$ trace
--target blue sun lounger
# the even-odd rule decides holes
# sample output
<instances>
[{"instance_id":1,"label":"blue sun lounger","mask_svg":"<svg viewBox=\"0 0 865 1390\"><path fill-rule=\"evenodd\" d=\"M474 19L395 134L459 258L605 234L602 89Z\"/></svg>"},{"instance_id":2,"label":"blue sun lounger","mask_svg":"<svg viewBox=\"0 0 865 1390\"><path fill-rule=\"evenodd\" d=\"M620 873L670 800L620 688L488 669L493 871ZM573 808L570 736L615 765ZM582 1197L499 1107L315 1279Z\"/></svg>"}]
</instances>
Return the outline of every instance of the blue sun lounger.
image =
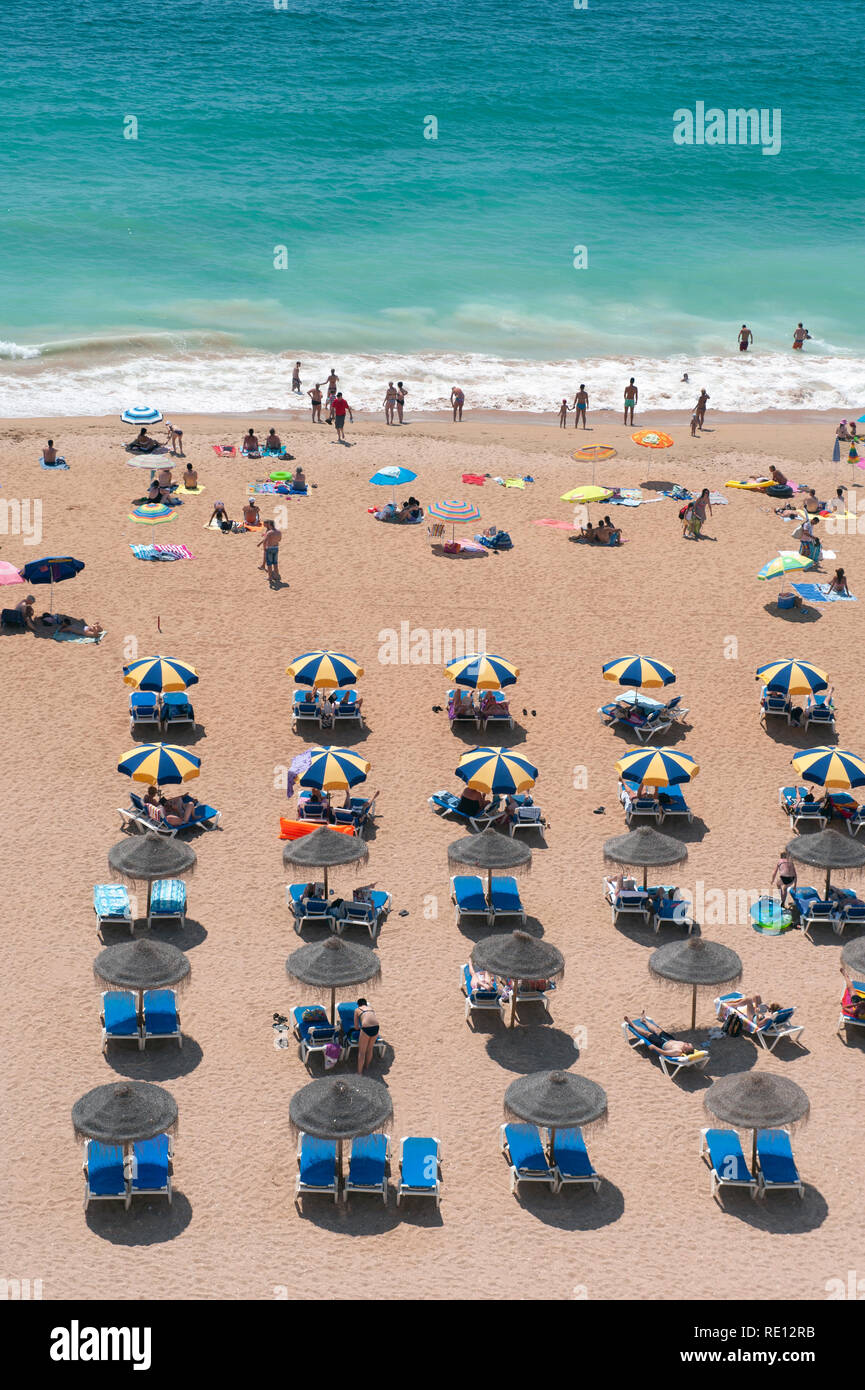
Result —
<instances>
[{"instance_id":1,"label":"blue sun lounger","mask_svg":"<svg viewBox=\"0 0 865 1390\"><path fill-rule=\"evenodd\" d=\"M155 1039L175 1039L182 1048L182 1035L179 1015L177 1011L175 991L169 989L143 991L143 1024L142 1037L144 1042Z\"/></svg>"},{"instance_id":2,"label":"blue sun lounger","mask_svg":"<svg viewBox=\"0 0 865 1390\"><path fill-rule=\"evenodd\" d=\"M313 699L307 691L295 690L293 695L292 714L292 728L295 732L297 724L302 721L313 722L321 727L321 711L317 700Z\"/></svg>"},{"instance_id":3,"label":"blue sun lounger","mask_svg":"<svg viewBox=\"0 0 865 1390\"><path fill-rule=\"evenodd\" d=\"M709 1128L701 1132L701 1155L712 1169L711 1184L712 1195L716 1196L721 1187L735 1187L747 1189L754 1199L758 1193L758 1182L747 1165L738 1136L735 1131Z\"/></svg>"},{"instance_id":4,"label":"blue sun lounger","mask_svg":"<svg viewBox=\"0 0 865 1390\"><path fill-rule=\"evenodd\" d=\"M306 1064L310 1054L314 1052L323 1054L328 1044L339 1043L337 1027L329 1022L325 1008L318 1004L305 1004L294 1007L291 1012L294 1020L294 1034L300 1045L302 1063ZM306 1020L303 1015L311 1010L316 1010L316 1018Z\"/></svg>"},{"instance_id":5,"label":"blue sun lounger","mask_svg":"<svg viewBox=\"0 0 865 1390\"><path fill-rule=\"evenodd\" d=\"M359 926L367 929L371 938L375 940L385 917L390 909L392 901L390 894L383 890L370 890L369 901L350 899L343 900L339 915L336 920L336 928L340 935L347 926Z\"/></svg>"},{"instance_id":6,"label":"blue sun lounger","mask_svg":"<svg viewBox=\"0 0 865 1390\"><path fill-rule=\"evenodd\" d=\"M462 968L460 974L460 982L462 990L466 996L465 1009L465 1017L468 1022L473 1012L496 1012L500 1018L503 1014L503 1008L501 992L498 987L491 989L475 989L472 985L472 972L470 964L466 963Z\"/></svg>"},{"instance_id":7,"label":"blue sun lounger","mask_svg":"<svg viewBox=\"0 0 865 1390\"><path fill-rule=\"evenodd\" d=\"M779 788L779 803L783 808L789 819L790 828L795 831L800 822L807 822L816 823L821 830L826 826L827 818L818 801L806 802L802 799L807 795L808 788L802 786L789 786Z\"/></svg>"},{"instance_id":8,"label":"blue sun lounger","mask_svg":"<svg viewBox=\"0 0 865 1390\"><path fill-rule=\"evenodd\" d=\"M156 880L152 885L149 911L147 920L149 928L155 922L177 921L181 927L185 924L187 900L186 887L185 883L179 879Z\"/></svg>"},{"instance_id":9,"label":"blue sun lounger","mask_svg":"<svg viewBox=\"0 0 865 1390\"><path fill-rule=\"evenodd\" d=\"M397 1207L404 1196L433 1196L437 1207L441 1204L441 1148L439 1140L434 1137L402 1137L401 1142L400 1174L396 1197Z\"/></svg>"},{"instance_id":10,"label":"blue sun lounger","mask_svg":"<svg viewBox=\"0 0 865 1390\"><path fill-rule=\"evenodd\" d=\"M686 933L690 935L696 924L688 903L684 898L666 896L651 899L654 930L657 933L661 925L673 925L686 928Z\"/></svg>"},{"instance_id":11,"label":"blue sun lounger","mask_svg":"<svg viewBox=\"0 0 865 1390\"><path fill-rule=\"evenodd\" d=\"M526 913L521 902L515 877L510 876L492 876L489 904L492 923L502 916L518 916L523 924L526 920Z\"/></svg>"},{"instance_id":12,"label":"blue sun lounger","mask_svg":"<svg viewBox=\"0 0 865 1390\"><path fill-rule=\"evenodd\" d=\"M440 815L453 815L461 822L468 825L474 830L481 830L488 827L501 813L500 799L497 795L487 808L476 815L468 815L458 809L460 798L452 792L445 790L433 794L428 799L428 804Z\"/></svg>"},{"instance_id":13,"label":"blue sun lounger","mask_svg":"<svg viewBox=\"0 0 865 1390\"><path fill-rule=\"evenodd\" d=\"M302 1194L313 1193L332 1194L335 1204L338 1199L336 1164L337 1148L335 1141L317 1139L302 1132L299 1134L297 1155L299 1168L295 1189L295 1199Z\"/></svg>"},{"instance_id":14,"label":"blue sun lounger","mask_svg":"<svg viewBox=\"0 0 865 1390\"><path fill-rule=\"evenodd\" d=\"M135 1040L140 1050L143 1046L143 1042L138 1018L135 995L130 991L107 991L102 993L102 1011L101 1015L102 1029L102 1051L106 1054L108 1041L125 1040Z\"/></svg>"},{"instance_id":15,"label":"blue sun lounger","mask_svg":"<svg viewBox=\"0 0 865 1390\"><path fill-rule=\"evenodd\" d=\"M837 934L837 923L836 918L837 906L834 901L821 899L816 888L809 886L792 889L789 896L798 911L800 924L804 935L810 939L810 930L815 925L830 925Z\"/></svg>"},{"instance_id":16,"label":"blue sun lounger","mask_svg":"<svg viewBox=\"0 0 865 1390\"><path fill-rule=\"evenodd\" d=\"M132 935L134 928L129 893L124 885L114 884L94 885L93 894L93 905L97 920L97 929L101 930L107 924L128 926Z\"/></svg>"},{"instance_id":17,"label":"blue sun lounger","mask_svg":"<svg viewBox=\"0 0 865 1390\"><path fill-rule=\"evenodd\" d=\"M601 1179L594 1169L589 1158L581 1129L576 1127L556 1131L554 1137L548 1132L547 1152L558 1176L558 1191L564 1184L591 1184L596 1192L600 1189Z\"/></svg>"},{"instance_id":18,"label":"blue sun lounger","mask_svg":"<svg viewBox=\"0 0 865 1390\"><path fill-rule=\"evenodd\" d=\"M486 925L491 923L491 911L485 895L481 877L474 875L458 875L451 879L452 892L451 896L455 906L455 921L458 926L464 918L483 918Z\"/></svg>"},{"instance_id":19,"label":"blue sun lounger","mask_svg":"<svg viewBox=\"0 0 865 1390\"><path fill-rule=\"evenodd\" d=\"M186 692L166 692L162 697L162 705L161 720L163 731L167 731L170 726L194 726L195 721L194 710Z\"/></svg>"},{"instance_id":20,"label":"blue sun lounger","mask_svg":"<svg viewBox=\"0 0 865 1390\"><path fill-rule=\"evenodd\" d=\"M323 898L312 897L306 898L299 897L290 899L293 904L295 930L299 935L303 925L309 922L328 926L331 930L335 929L337 921L331 901ZM302 893L305 885L291 885L291 889L299 887Z\"/></svg>"},{"instance_id":21,"label":"blue sun lounger","mask_svg":"<svg viewBox=\"0 0 865 1390\"><path fill-rule=\"evenodd\" d=\"M343 1198L346 1202L350 1193L369 1193L382 1196L383 1204L387 1205L387 1173L388 1139L384 1134L372 1134L367 1136L356 1138L352 1141L349 1171L344 1183Z\"/></svg>"},{"instance_id":22,"label":"blue sun lounger","mask_svg":"<svg viewBox=\"0 0 865 1390\"><path fill-rule=\"evenodd\" d=\"M539 1182L549 1185L553 1192L558 1190L558 1174L556 1169L549 1164L538 1128L534 1125L509 1123L500 1127L500 1142L502 1151L511 1167L511 1178L510 1189L513 1194L520 1182Z\"/></svg>"},{"instance_id":23,"label":"blue sun lounger","mask_svg":"<svg viewBox=\"0 0 865 1390\"><path fill-rule=\"evenodd\" d=\"M158 695L152 692L140 691L133 691L130 696L129 712L130 716L130 731L133 735L138 727L156 725L160 724L160 704Z\"/></svg>"},{"instance_id":24,"label":"blue sun lounger","mask_svg":"<svg viewBox=\"0 0 865 1390\"><path fill-rule=\"evenodd\" d=\"M659 789L658 800L662 815L662 822L668 818L685 817L689 823L693 821L693 812L687 804L680 788L675 786Z\"/></svg>"},{"instance_id":25,"label":"blue sun lounger","mask_svg":"<svg viewBox=\"0 0 865 1390\"><path fill-rule=\"evenodd\" d=\"M805 1195L804 1187L795 1164L788 1132L784 1129L758 1130L756 1147L760 1198L764 1197L769 1190L796 1190L801 1200Z\"/></svg>"},{"instance_id":26,"label":"blue sun lounger","mask_svg":"<svg viewBox=\"0 0 865 1390\"><path fill-rule=\"evenodd\" d=\"M354 722L363 727L362 711L358 707L358 696L356 691L352 689L346 690L333 690L333 702L330 707L335 726Z\"/></svg>"},{"instance_id":27,"label":"blue sun lounger","mask_svg":"<svg viewBox=\"0 0 865 1390\"><path fill-rule=\"evenodd\" d=\"M622 1026L623 1035L632 1049L644 1048L648 1056L656 1056L662 1071L668 1078L675 1079L679 1071L685 1069L693 1069L700 1070L705 1067L709 1059L709 1051L705 1050L687 1054L666 1054L661 1052L651 1053L649 1041L634 1025L632 1021L624 1020ZM646 1018L645 1022L663 1042L671 1041L673 1037L658 1026L652 1019Z\"/></svg>"},{"instance_id":28,"label":"blue sun lounger","mask_svg":"<svg viewBox=\"0 0 865 1390\"><path fill-rule=\"evenodd\" d=\"M131 1195L125 1171L123 1147L104 1145L88 1139L85 1145L83 1168L85 1180L84 1210L88 1209L89 1203L94 1200L122 1200L126 1209L130 1207Z\"/></svg>"},{"instance_id":29,"label":"blue sun lounger","mask_svg":"<svg viewBox=\"0 0 865 1390\"><path fill-rule=\"evenodd\" d=\"M145 1141L140 1141L134 1144L130 1164L131 1180L130 1184L132 1197L162 1195L166 1196L170 1206L172 1199L172 1169L171 1160L173 1152L172 1141L168 1135L163 1134Z\"/></svg>"}]
</instances>

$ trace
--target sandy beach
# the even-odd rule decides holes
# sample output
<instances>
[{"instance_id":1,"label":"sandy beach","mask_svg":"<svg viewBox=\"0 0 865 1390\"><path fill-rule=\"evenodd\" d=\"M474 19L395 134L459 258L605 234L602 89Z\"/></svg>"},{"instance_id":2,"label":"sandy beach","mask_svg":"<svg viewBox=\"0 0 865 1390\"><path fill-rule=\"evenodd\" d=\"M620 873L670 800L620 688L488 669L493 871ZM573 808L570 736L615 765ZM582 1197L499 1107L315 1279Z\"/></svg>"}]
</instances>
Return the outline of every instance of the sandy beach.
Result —
<instances>
[{"instance_id":1,"label":"sandy beach","mask_svg":"<svg viewBox=\"0 0 865 1390\"><path fill-rule=\"evenodd\" d=\"M862 1044L838 1038L840 937L761 936L742 920L702 928L742 956L745 988L796 1006L803 1044L768 1055L744 1037L713 1040L707 1070L672 1083L622 1040L621 1017L645 1009L672 1032L689 1028L690 996L661 989L647 974L648 953L674 931L612 926L602 894L604 840L625 830L613 764L631 744L600 724L596 711L616 689L600 679L603 662L635 650L671 664L692 727L675 738L702 768L687 793L695 821L665 825L690 848L677 880L692 892L764 890L790 830L776 800L796 751L820 741L812 731L760 726L756 667L777 656L805 657L827 670L835 690L839 746L865 752L860 676L865 601L778 614L757 572L791 536L768 498L722 485L776 465L823 496L855 484L850 463L830 463L836 415L707 416L707 431L692 440L684 413L637 415L636 426L669 429L675 447L655 452L635 445L619 416L591 415L589 431L559 430L549 418L409 416L401 429L359 414L344 447L302 413L175 418L204 488L165 526L137 525L127 517L148 476L122 449L134 432L115 419L15 420L0 427L0 500L41 502L41 538L0 533L0 558L19 566L42 555L77 555L87 567L56 590L54 609L105 625L99 646L3 635L1 730L5 753L4 1198L1 1273L43 1281L44 1299L758 1299L815 1300L855 1262L859 1228ZM286 906L278 817L290 813L281 773L309 741L290 730L290 658L319 645L348 652L361 663L366 732L345 736L373 765L366 786L381 789L367 869L333 876L340 890L371 880L394 896L378 945L384 970L374 1000L391 1050L371 1070L393 1093L393 1136L434 1133L443 1142L443 1206L308 1198L298 1213L288 1100L309 1079L295 1048L275 1049L270 1018L309 996L286 978L284 959L299 945ZM383 663L384 642L405 623L412 629L483 632L485 648L515 661L522 674L510 697L518 725L506 739L541 769L535 795L551 825L520 887L531 925L564 952L567 967L546 1019L527 1005L512 1037L495 1021L466 1026L458 975L478 935L453 924L446 846L462 832L426 805L433 790L460 787L452 771L474 737L453 732L440 706L448 683L440 664ZM92 886L112 879L106 862L130 788L115 766L131 745L123 664L158 651L193 663L202 776L189 788L223 812L222 829L197 836L186 929L158 931L189 953L193 980L180 1002L185 1045L101 1051ZM713 1201L698 1148L709 1081L753 1068L793 1077L811 1097L811 1121L793 1136L806 1193ZM162 1082L179 1102L174 1201L82 1208L81 1155L69 1115L78 1095L118 1076ZM587 1137L601 1192L528 1190L513 1198L498 1141L504 1091L517 1075L548 1067L574 1068L607 1088L610 1121ZM266 462L216 458L212 445L240 441L248 423L275 425L314 488L288 503L280 561L285 588L269 590L253 537L204 530L217 498L236 516ZM593 475L570 451L602 442L619 451L594 477L656 498L665 482L724 492L699 544L684 541L673 500L612 509L627 542L614 550L572 544L570 531L532 523L573 517L560 495ZM513 551L471 559L432 553L425 527L381 526L366 511L388 495L367 482L378 467L403 463L419 476L401 495L473 500L482 516L458 537L495 523L512 534ZM861 534L826 536L856 595L865 591ZM188 545L195 559L162 565L139 562L129 546L153 540ZM38 454L50 435L71 469L44 473ZM702 1037L715 1020L708 994L697 1012ZM521 490L495 484L493 477L535 478ZM462 474L490 475L481 486L462 483ZM28 591L6 588L4 606Z\"/></svg>"}]
</instances>

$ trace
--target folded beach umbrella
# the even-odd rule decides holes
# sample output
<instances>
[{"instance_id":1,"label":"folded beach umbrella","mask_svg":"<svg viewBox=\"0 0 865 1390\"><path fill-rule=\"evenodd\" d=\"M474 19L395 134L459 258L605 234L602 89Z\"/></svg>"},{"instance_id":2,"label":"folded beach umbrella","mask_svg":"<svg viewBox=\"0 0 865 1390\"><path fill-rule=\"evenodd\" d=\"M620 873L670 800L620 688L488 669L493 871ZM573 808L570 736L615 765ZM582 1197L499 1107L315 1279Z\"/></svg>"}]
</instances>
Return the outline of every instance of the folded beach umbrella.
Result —
<instances>
[{"instance_id":1,"label":"folded beach umbrella","mask_svg":"<svg viewBox=\"0 0 865 1390\"><path fill-rule=\"evenodd\" d=\"M32 585L48 583L51 585L50 604L53 610L53 584L74 578L85 567L84 562L69 556L49 557L28 562L19 572L23 580Z\"/></svg>"},{"instance_id":2,"label":"folded beach umbrella","mask_svg":"<svg viewBox=\"0 0 865 1390\"><path fill-rule=\"evenodd\" d=\"M417 474L409 469L401 466L394 465L381 468L368 480L371 484L379 486L392 486L392 499L395 506L395 491L397 486L416 480Z\"/></svg>"},{"instance_id":3,"label":"folded beach umbrella","mask_svg":"<svg viewBox=\"0 0 865 1390\"><path fill-rule=\"evenodd\" d=\"M512 794L526 791L534 785L539 771L524 757L511 751L492 747L477 747L466 752L461 758L455 774L470 786L489 794Z\"/></svg>"},{"instance_id":4,"label":"folded beach umbrella","mask_svg":"<svg viewBox=\"0 0 865 1390\"><path fill-rule=\"evenodd\" d=\"M652 786L663 786L680 784L688 781L700 771L699 767L690 755L672 748L643 748L627 754L615 763L615 769L622 778Z\"/></svg>"},{"instance_id":5,"label":"folded beach umbrella","mask_svg":"<svg viewBox=\"0 0 865 1390\"><path fill-rule=\"evenodd\" d=\"M519 668L499 656L487 653L466 656L451 663L446 669L446 673L457 685L482 690L496 690L515 683L519 674Z\"/></svg>"},{"instance_id":6,"label":"folded beach umbrella","mask_svg":"<svg viewBox=\"0 0 865 1390\"><path fill-rule=\"evenodd\" d=\"M432 503L427 510L430 516L452 523L452 539L455 534L455 528L456 522L466 522L480 519L480 511L475 505L464 501L454 500L441 500Z\"/></svg>"},{"instance_id":7,"label":"folded beach umbrella","mask_svg":"<svg viewBox=\"0 0 865 1390\"><path fill-rule=\"evenodd\" d=\"M562 496L561 500L569 502L582 503L605 501L613 495L611 489L591 484L578 486Z\"/></svg>"},{"instance_id":8,"label":"folded beach umbrella","mask_svg":"<svg viewBox=\"0 0 865 1390\"><path fill-rule=\"evenodd\" d=\"M355 683L364 673L364 669L350 657L343 653L322 649L307 651L293 660L286 670L299 685L315 688L325 688L334 689Z\"/></svg>"},{"instance_id":9,"label":"folded beach umbrella","mask_svg":"<svg viewBox=\"0 0 865 1390\"><path fill-rule=\"evenodd\" d=\"M615 659L602 666L602 675L605 680L613 681L623 686L631 686L639 688L659 688L674 683L677 677L673 670L660 661L638 655L634 655Z\"/></svg>"},{"instance_id":10,"label":"folded beach umbrella","mask_svg":"<svg viewBox=\"0 0 865 1390\"><path fill-rule=\"evenodd\" d=\"M791 761L796 772L805 780L821 786L846 790L865 785L865 760L850 752L828 746L821 746L799 752Z\"/></svg>"},{"instance_id":11,"label":"folded beach umbrella","mask_svg":"<svg viewBox=\"0 0 865 1390\"><path fill-rule=\"evenodd\" d=\"M319 746L311 749L311 761L308 769L300 779L300 785L325 791L344 790L364 781L370 770L369 762L349 748Z\"/></svg>"},{"instance_id":12,"label":"folded beach umbrella","mask_svg":"<svg viewBox=\"0 0 865 1390\"><path fill-rule=\"evenodd\" d=\"M147 425L161 422L164 416L156 407L136 405L129 408L122 413L121 418L122 422L134 425Z\"/></svg>"},{"instance_id":13,"label":"folded beach umbrella","mask_svg":"<svg viewBox=\"0 0 865 1390\"><path fill-rule=\"evenodd\" d=\"M116 768L133 780L151 785L179 785L199 775L201 759L182 747L168 744L151 743L140 745L123 756Z\"/></svg>"},{"instance_id":14,"label":"folded beach umbrella","mask_svg":"<svg viewBox=\"0 0 865 1390\"><path fill-rule=\"evenodd\" d=\"M771 691L793 695L802 695L822 691L828 687L828 675L810 663L791 659L779 659L758 668L756 675Z\"/></svg>"},{"instance_id":15,"label":"folded beach umbrella","mask_svg":"<svg viewBox=\"0 0 865 1390\"><path fill-rule=\"evenodd\" d=\"M197 674L192 666L180 660L159 656L153 656L140 659L123 668L123 681L139 691L156 692L180 692L199 681Z\"/></svg>"},{"instance_id":16,"label":"folded beach umbrella","mask_svg":"<svg viewBox=\"0 0 865 1390\"><path fill-rule=\"evenodd\" d=\"M9 585L23 583L24 581L18 569L8 561L0 561L0 585Z\"/></svg>"}]
</instances>

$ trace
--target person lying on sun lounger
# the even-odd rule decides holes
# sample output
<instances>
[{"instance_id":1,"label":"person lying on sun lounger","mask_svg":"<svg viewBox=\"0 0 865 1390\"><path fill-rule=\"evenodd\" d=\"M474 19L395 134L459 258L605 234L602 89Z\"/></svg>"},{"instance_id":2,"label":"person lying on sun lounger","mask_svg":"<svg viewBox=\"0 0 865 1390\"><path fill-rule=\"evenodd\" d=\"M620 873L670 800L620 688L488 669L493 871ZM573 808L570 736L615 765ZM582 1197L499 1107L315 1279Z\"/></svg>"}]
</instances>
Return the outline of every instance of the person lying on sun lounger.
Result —
<instances>
[{"instance_id":1,"label":"person lying on sun lounger","mask_svg":"<svg viewBox=\"0 0 865 1390\"><path fill-rule=\"evenodd\" d=\"M623 892L632 892L637 891L637 884L635 878L631 875L621 872L618 875L608 880L611 891L615 894Z\"/></svg>"},{"instance_id":2,"label":"person lying on sun lounger","mask_svg":"<svg viewBox=\"0 0 865 1390\"><path fill-rule=\"evenodd\" d=\"M656 1032L650 1021L642 1015L634 1020L625 1015L625 1021L633 1030L646 1040L649 1050L653 1052L666 1055L679 1056L690 1055L698 1050L693 1044L671 1038L666 1038L660 1033Z\"/></svg>"},{"instance_id":3,"label":"person lying on sun lounger","mask_svg":"<svg viewBox=\"0 0 865 1390\"><path fill-rule=\"evenodd\" d=\"M342 809L349 809L353 810L355 814L365 819L373 815L376 800L380 793L377 789L371 797L363 800L361 804L357 806L352 807L352 800L351 791L347 790Z\"/></svg>"},{"instance_id":4,"label":"person lying on sun lounger","mask_svg":"<svg viewBox=\"0 0 865 1390\"><path fill-rule=\"evenodd\" d=\"M482 693L478 706L478 712L485 715L495 712L504 715L509 715L509 705L506 699L497 700L496 695L498 693L491 690L487 690Z\"/></svg>"},{"instance_id":5,"label":"person lying on sun lounger","mask_svg":"<svg viewBox=\"0 0 865 1390\"><path fill-rule=\"evenodd\" d=\"M747 1018L753 1022L763 1024L772 1021L775 1015L781 1010L782 1006L776 1002L765 1004L758 993L735 1000L735 1010L730 1006L723 1006L721 1015L725 1017L727 1012L734 1012L744 1013Z\"/></svg>"},{"instance_id":6,"label":"person lying on sun lounger","mask_svg":"<svg viewBox=\"0 0 865 1390\"><path fill-rule=\"evenodd\" d=\"M471 692L455 689L448 708L448 716L450 720L465 717L474 717L475 709Z\"/></svg>"},{"instance_id":7,"label":"person lying on sun lounger","mask_svg":"<svg viewBox=\"0 0 865 1390\"><path fill-rule=\"evenodd\" d=\"M473 970L471 976L471 986L473 991L500 991L500 987L495 978L490 972L485 970L477 971Z\"/></svg>"},{"instance_id":8,"label":"person lying on sun lounger","mask_svg":"<svg viewBox=\"0 0 865 1390\"><path fill-rule=\"evenodd\" d=\"M169 798L162 796L160 803L164 811L167 824L171 826L179 826L188 823L193 817L197 803L192 797L178 796Z\"/></svg>"},{"instance_id":9,"label":"person lying on sun lounger","mask_svg":"<svg viewBox=\"0 0 865 1390\"><path fill-rule=\"evenodd\" d=\"M855 983L842 964L839 968L845 981L845 990L841 1005L843 1016L858 1020L865 1020L865 997L854 988Z\"/></svg>"},{"instance_id":10,"label":"person lying on sun lounger","mask_svg":"<svg viewBox=\"0 0 865 1390\"><path fill-rule=\"evenodd\" d=\"M338 694L332 694L327 697L327 703L332 706L337 706L346 708L350 707L357 711L362 710L363 698L355 692L346 690Z\"/></svg>"}]
</instances>

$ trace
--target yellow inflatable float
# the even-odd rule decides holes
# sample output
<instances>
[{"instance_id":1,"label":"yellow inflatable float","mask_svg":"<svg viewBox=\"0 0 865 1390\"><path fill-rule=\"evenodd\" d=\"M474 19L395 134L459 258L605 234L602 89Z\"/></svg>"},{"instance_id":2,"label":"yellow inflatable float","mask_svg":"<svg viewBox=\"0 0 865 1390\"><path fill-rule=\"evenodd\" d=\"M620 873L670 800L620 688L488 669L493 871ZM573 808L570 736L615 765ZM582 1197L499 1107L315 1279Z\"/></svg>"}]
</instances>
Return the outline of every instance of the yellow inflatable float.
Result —
<instances>
[{"instance_id":1,"label":"yellow inflatable float","mask_svg":"<svg viewBox=\"0 0 865 1390\"><path fill-rule=\"evenodd\" d=\"M772 486L773 484L771 477L764 479L760 479L732 480L725 483L725 487L747 490L753 490L762 491Z\"/></svg>"}]
</instances>

